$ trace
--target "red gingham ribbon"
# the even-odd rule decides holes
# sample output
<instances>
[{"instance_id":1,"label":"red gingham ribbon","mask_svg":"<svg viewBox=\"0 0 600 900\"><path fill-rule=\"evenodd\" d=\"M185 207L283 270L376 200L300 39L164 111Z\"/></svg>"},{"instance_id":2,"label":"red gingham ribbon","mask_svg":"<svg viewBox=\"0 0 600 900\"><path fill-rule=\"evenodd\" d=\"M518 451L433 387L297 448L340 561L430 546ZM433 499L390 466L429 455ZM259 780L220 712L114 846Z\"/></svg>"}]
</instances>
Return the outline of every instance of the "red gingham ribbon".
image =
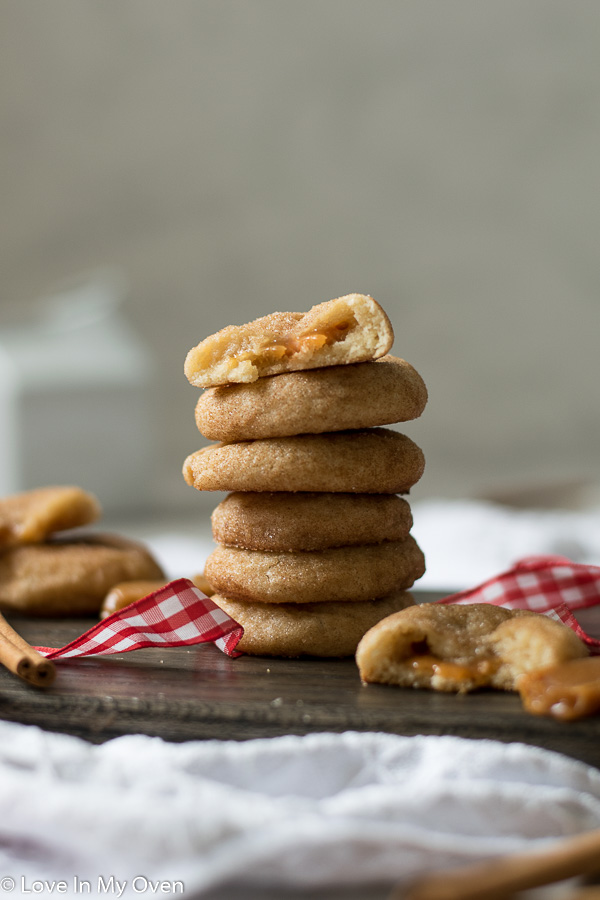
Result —
<instances>
[{"instance_id":1,"label":"red gingham ribbon","mask_svg":"<svg viewBox=\"0 0 600 900\"><path fill-rule=\"evenodd\" d=\"M151 646L174 647L213 642L229 657L243 655L235 649L243 634L243 628L188 580L183 578L171 582L157 591L114 613L62 648L36 647L38 651L51 660L125 652ZM600 655L600 641L587 635L577 621L572 611L600 605L600 567L574 563L563 556L536 556L522 559L509 570L473 588L450 595L436 602L447 604L488 603L512 609L525 609L546 614L568 625L588 647L593 655Z\"/></svg>"},{"instance_id":2,"label":"red gingham ribbon","mask_svg":"<svg viewBox=\"0 0 600 900\"><path fill-rule=\"evenodd\" d=\"M188 579L181 578L117 611L99 622L83 634L60 649L41 647L35 648L43 655L50 659L64 659L83 656L121 653L152 646L172 647L214 642L227 656L234 657L242 655L235 647L243 635L243 628L206 596Z\"/></svg>"},{"instance_id":3,"label":"red gingham ribbon","mask_svg":"<svg viewBox=\"0 0 600 900\"><path fill-rule=\"evenodd\" d=\"M532 556L520 560L509 570L471 589L459 592L437 601L444 604L455 604L488 603L512 609L524 609L546 614L568 625L587 646L593 655L600 655L600 641L587 635L573 615L573 610L589 608L600 604L600 567L575 563L562 556Z\"/></svg>"}]
</instances>

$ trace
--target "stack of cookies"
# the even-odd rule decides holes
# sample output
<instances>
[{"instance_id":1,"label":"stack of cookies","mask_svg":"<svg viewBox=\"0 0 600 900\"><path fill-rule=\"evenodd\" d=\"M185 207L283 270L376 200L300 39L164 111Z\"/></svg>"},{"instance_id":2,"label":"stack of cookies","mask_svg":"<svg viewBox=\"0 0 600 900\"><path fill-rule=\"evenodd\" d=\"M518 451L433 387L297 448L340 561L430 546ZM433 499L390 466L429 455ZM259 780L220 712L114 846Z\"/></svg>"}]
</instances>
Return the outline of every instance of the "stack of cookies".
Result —
<instances>
[{"instance_id":1,"label":"stack of cookies","mask_svg":"<svg viewBox=\"0 0 600 900\"><path fill-rule=\"evenodd\" d=\"M419 417L428 397L422 378L405 360L388 355L394 338L391 323L381 307L370 296L353 294L315 306L307 313L274 313L243 326L231 326L204 340L187 355L185 371L190 383L205 389L196 406L196 424L206 438L219 442L189 455L184 465L184 479L198 490L231 492L212 515L213 536L219 545L207 560L205 574L215 593L212 599L245 628L239 649L258 656L352 656L362 635L379 620L414 603L408 590L424 571L424 556L411 534L412 519L409 504L398 494L406 494L422 475L425 462L420 448L406 436L383 426Z\"/></svg>"}]
</instances>

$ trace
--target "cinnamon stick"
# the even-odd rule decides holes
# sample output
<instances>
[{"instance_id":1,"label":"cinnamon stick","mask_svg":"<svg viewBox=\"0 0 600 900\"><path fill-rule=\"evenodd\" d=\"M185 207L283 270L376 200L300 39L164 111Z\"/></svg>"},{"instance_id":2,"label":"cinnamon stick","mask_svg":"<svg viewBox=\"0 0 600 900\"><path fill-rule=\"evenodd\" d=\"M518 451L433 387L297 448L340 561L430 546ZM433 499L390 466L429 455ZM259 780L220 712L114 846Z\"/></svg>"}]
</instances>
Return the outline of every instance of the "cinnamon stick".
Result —
<instances>
[{"instance_id":1,"label":"cinnamon stick","mask_svg":"<svg viewBox=\"0 0 600 900\"><path fill-rule=\"evenodd\" d=\"M51 685L55 678L56 670L53 662L48 660L26 642L9 624L0 613L0 663L12 672L30 684L39 687L45 687Z\"/></svg>"},{"instance_id":2,"label":"cinnamon stick","mask_svg":"<svg viewBox=\"0 0 600 900\"><path fill-rule=\"evenodd\" d=\"M593 886L582 887L575 889L574 892L565 895L564 900L600 900L600 885L591 885Z\"/></svg>"},{"instance_id":3,"label":"cinnamon stick","mask_svg":"<svg viewBox=\"0 0 600 900\"><path fill-rule=\"evenodd\" d=\"M485 862L436 873L426 877L404 890L393 893L391 899L401 897L405 900L503 900L517 892L565 880L577 876L594 873L600 871L600 830L593 830L556 843L547 850L534 853L515 854Z\"/></svg>"}]
</instances>

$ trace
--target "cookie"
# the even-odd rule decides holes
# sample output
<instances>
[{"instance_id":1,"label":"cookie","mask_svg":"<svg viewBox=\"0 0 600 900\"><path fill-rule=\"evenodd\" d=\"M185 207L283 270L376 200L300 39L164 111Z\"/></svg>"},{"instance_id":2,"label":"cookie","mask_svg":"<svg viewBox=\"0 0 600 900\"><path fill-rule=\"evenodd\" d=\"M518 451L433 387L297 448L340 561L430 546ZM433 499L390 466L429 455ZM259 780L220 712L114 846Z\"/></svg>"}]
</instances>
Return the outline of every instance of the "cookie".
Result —
<instances>
[{"instance_id":1,"label":"cookie","mask_svg":"<svg viewBox=\"0 0 600 900\"><path fill-rule=\"evenodd\" d=\"M102 619L140 599L164 587L167 582L163 579L157 580L125 581L114 585L103 600L100 610L100 618ZM190 579L196 587L208 596L212 595L213 591L207 580L201 573Z\"/></svg>"},{"instance_id":2,"label":"cookie","mask_svg":"<svg viewBox=\"0 0 600 900\"><path fill-rule=\"evenodd\" d=\"M245 549L271 551L318 550L349 545L374 544L384 541L398 541L407 537L412 526L412 516L409 504L403 499L393 494L381 494L236 492L228 495L212 512L212 530L214 539L221 544Z\"/></svg>"},{"instance_id":3,"label":"cookie","mask_svg":"<svg viewBox=\"0 0 600 900\"><path fill-rule=\"evenodd\" d=\"M193 575L191 579L196 587L203 592L206 596L210 597L214 594L214 590L212 586L209 582L204 573L200 573Z\"/></svg>"},{"instance_id":4,"label":"cookie","mask_svg":"<svg viewBox=\"0 0 600 900\"><path fill-rule=\"evenodd\" d=\"M7 549L0 554L0 609L43 616L73 616L97 613L107 592L117 583L130 580L157 580L166 578L163 571L147 550L140 544L112 535L103 534L70 539L57 537L43 544L17 546Z\"/></svg>"},{"instance_id":5,"label":"cookie","mask_svg":"<svg viewBox=\"0 0 600 900\"><path fill-rule=\"evenodd\" d=\"M516 691L517 681L522 674L588 655L586 647L568 627L543 615L521 610L510 610L489 604L447 605L428 603L394 614L378 623L364 635L357 649L356 659L362 681L447 691L465 692L484 686Z\"/></svg>"},{"instance_id":6,"label":"cookie","mask_svg":"<svg viewBox=\"0 0 600 900\"><path fill-rule=\"evenodd\" d=\"M405 435L384 428L302 435L213 445L189 455L184 464L183 471L185 482L199 490L210 491L298 492L405 493L420 479L424 469L424 456L419 447Z\"/></svg>"},{"instance_id":7,"label":"cookie","mask_svg":"<svg viewBox=\"0 0 600 900\"><path fill-rule=\"evenodd\" d=\"M71 486L49 486L20 493L0 499L0 547L40 542L44 541L50 534L92 523L100 517L101 509L97 499L91 494L77 487Z\"/></svg>"},{"instance_id":8,"label":"cookie","mask_svg":"<svg viewBox=\"0 0 600 900\"><path fill-rule=\"evenodd\" d=\"M156 579L154 580L135 580L119 582L113 586L103 599L99 613L101 619L106 618L115 612L148 595L164 587L167 582L163 579Z\"/></svg>"},{"instance_id":9,"label":"cookie","mask_svg":"<svg viewBox=\"0 0 600 900\"><path fill-rule=\"evenodd\" d=\"M306 656L323 657L346 657L354 654L359 641L366 631L379 620L414 603L412 596L405 592L397 592L381 599L355 602L320 602L308 604L285 603L276 605L232 600L216 594L212 599L230 616L244 628L244 634L236 648L252 655L294 658Z\"/></svg>"},{"instance_id":10,"label":"cookie","mask_svg":"<svg viewBox=\"0 0 600 900\"><path fill-rule=\"evenodd\" d=\"M234 384L210 388L201 395L196 405L195 416L197 426L202 435L211 440L227 442L311 433L318 433L367 428L412 420L420 416L427 402L427 392L424 382L414 368L404 360L389 355L378 361L293 372L258 379L250 384Z\"/></svg>"},{"instance_id":11,"label":"cookie","mask_svg":"<svg viewBox=\"0 0 600 900\"><path fill-rule=\"evenodd\" d=\"M228 326L204 340L187 354L184 371L191 384L201 387L208 387L231 383L249 383L268 375L334 365L360 362L384 356L391 348L393 341L393 331L389 319L379 304L370 295L350 294L316 305L306 313L284 312L273 313L241 326Z\"/></svg>"},{"instance_id":12,"label":"cookie","mask_svg":"<svg viewBox=\"0 0 600 900\"><path fill-rule=\"evenodd\" d=\"M270 603L308 603L328 601L361 601L381 597L397 590L407 590L425 571L423 555L412 535L401 541L392 541L379 544L336 548L318 551L278 552L248 550L219 546L211 553L206 562L205 574L216 593L231 599Z\"/></svg>"}]
</instances>

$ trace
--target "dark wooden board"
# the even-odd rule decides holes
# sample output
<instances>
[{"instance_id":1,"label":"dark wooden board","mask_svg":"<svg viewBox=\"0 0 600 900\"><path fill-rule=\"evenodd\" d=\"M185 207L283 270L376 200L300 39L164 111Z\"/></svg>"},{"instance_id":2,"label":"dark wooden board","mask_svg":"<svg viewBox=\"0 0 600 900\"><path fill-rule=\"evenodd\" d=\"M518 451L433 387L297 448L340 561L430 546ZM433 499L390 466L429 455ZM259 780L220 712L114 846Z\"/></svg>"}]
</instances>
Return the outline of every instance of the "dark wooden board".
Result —
<instances>
[{"instance_id":1,"label":"dark wooden board","mask_svg":"<svg viewBox=\"0 0 600 900\"><path fill-rule=\"evenodd\" d=\"M32 688L5 670L0 671L0 718L39 726L45 729L78 735L96 743L124 734L142 733L176 741L195 739L244 739L326 731L380 731L402 735L428 734L519 741L554 750L600 768L600 716L565 724L525 713L517 694L487 691L458 696L375 685L362 686L354 660L289 660L243 657L231 660L212 645L191 648L151 649L116 656L96 657L57 663L58 674L53 687L43 690ZM92 619L47 620L12 617L9 621L32 644L61 647L91 626Z\"/></svg>"}]
</instances>

